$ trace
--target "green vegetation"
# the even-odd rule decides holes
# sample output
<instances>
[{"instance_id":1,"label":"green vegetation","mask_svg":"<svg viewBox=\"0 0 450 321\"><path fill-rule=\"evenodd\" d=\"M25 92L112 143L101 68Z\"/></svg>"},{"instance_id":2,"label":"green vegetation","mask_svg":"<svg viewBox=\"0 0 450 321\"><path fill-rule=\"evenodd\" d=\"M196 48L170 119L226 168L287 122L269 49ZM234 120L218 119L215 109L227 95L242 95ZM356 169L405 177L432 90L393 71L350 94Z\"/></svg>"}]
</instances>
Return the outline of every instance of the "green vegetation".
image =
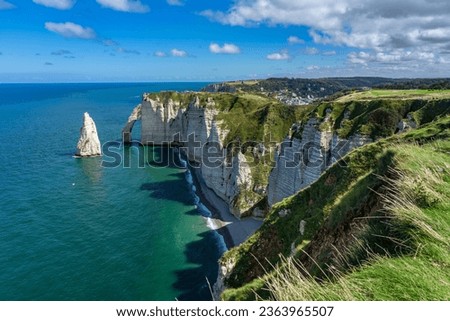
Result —
<instances>
[{"instance_id":1,"label":"green vegetation","mask_svg":"<svg viewBox=\"0 0 450 321\"><path fill-rule=\"evenodd\" d=\"M331 168L315 183L308 188L274 206L259 231L243 244L224 254L223 262L234 263L234 268L226 280L228 288L223 294L223 299L232 300L273 299L280 300L450 300L450 142L450 117L448 112L432 122L412 131L367 145L351 153ZM290 214L284 217L279 216L280 210L288 210ZM305 225L304 234L298 232L302 220Z\"/></svg>"},{"instance_id":2,"label":"green vegetation","mask_svg":"<svg viewBox=\"0 0 450 321\"><path fill-rule=\"evenodd\" d=\"M381 180L384 194L380 195L379 217L372 218L390 225L385 234L375 235L374 242L358 244L360 251L366 253L357 264L349 264L347 260L353 253L351 247L341 247L340 252L334 251L339 257L339 264L323 266L322 281L309 277L304 264L293 258L284 260L281 267L277 268L267 283L273 298L279 300L450 300L450 216L450 165L450 144L446 141L425 144L420 146L415 144L402 144L396 148L393 166ZM380 245L375 238L384 238L388 241L382 241L385 254L374 248ZM355 242L361 242L361 237L355 234ZM342 226L344 217L337 223Z\"/></svg>"},{"instance_id":3,"label":"green vegetation","mask_svg":"<svg viewBox=\"0 0 450 321\"><path fill-rule=\"evenodd\" d=\"M396 99L400 100L415 99L437 99L450 98L450 90L415 89L403 90L374 89L374 90L361 91L350 94L337 99L338 102L343 102L364 100L383 99Z\"/></svg>"},{"instance_id":4,"label":"green vegetation","mask_svg":"<svg viewBox=\"0 0 450 321\"><path fill-rule=\"evenodd\" d=\"M449 114L450 112L450 91L435 91L429 96L422 96L418 100L411 94L410 99L396 99L398 91L389 90L371 91L379 93L378 99L371 99L353 100L354 95L366 95L366 92L361 92L344 96L333 102L325 102L321 103L310 111L306 118L315 117L323 121L329 111L329 117L328 121L321 124L320 130L335 130L340 137L347 138L353 134L358 133L369 136L374 140L392 135L397 131L397 126L401 120L405 119L409 115L414 122L414 126L418 126L433 121L436 117ZM439 95L449 98L433 99Z\"/></svg>"},{"instance_id":5,"label":"green vegetation","mask_svg":"<svg viewBox=\"0 0 450 321\"><path fill-rule=\"evenodd\" d=\"M269 175L272 165L271 154L269 153L264 157L256 157L253 150L259 143L263 143L266 149L270 149L273 144L281 142L283 138L287 135L291 126L296 120L296 111L294 107L284 105L272 99L258 95L245 93L243 94L219 94L209 95L215 102L221 112L217 116L217 120L222 123L222 127L229 132L224 141L225 146L232 146L231 151L235 146L246 147L241 144L247 144L248 148L240 150L245 155L250 166L253 180L252 186L241 186L241 191L238 197L234 201L234 206L240 209L248 207L248 204L255 204L262 200L264 194L255 192L255 188L265 188L268 182ZM242 214L244 216L252 215L250 211Z\"/></svg>"}]
</instances>

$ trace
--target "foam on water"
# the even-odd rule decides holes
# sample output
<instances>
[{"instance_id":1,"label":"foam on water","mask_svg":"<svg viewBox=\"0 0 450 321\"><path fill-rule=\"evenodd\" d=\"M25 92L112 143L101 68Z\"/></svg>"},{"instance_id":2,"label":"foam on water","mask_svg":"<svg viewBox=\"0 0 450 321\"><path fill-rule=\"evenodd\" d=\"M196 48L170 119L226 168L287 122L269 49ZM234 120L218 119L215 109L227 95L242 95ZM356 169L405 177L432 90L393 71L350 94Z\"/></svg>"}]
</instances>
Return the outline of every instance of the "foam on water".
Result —
<instances>
[{"instance_id":1,"label":"foam on water","mask_svg":"<svg viewBox=\"0 0 450 321\"><path fill-rule=\"evenodd\" d=\"M195 203L196 207L205 219L207 227L216 232L216 235L220 241L221 247L226 252L227 247L223 236L216 231L221 228L212 217L212 213L201 201L201 199L197 193L197 189L194 182L191 170L187 166L187 161L182 157L180 153L178 153L179 161L180 164L185 167L185 178L187 182L190 186L191 194Z\"/></svg>"}]
</instances>

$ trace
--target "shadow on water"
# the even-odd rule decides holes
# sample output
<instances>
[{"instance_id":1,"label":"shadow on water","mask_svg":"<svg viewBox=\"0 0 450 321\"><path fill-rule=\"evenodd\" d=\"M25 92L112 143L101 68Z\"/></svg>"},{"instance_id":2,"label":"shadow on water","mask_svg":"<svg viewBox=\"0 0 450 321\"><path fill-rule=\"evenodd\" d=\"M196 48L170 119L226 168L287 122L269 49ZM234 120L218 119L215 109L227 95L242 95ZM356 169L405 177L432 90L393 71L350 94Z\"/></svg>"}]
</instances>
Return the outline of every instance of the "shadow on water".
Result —
<instances>
[{"instance_id":1,"label":"shadow on water","mask_svg":"<svg viewBox=\"0 0 450 321\"><path fill-rule=\"evenodd\" d=\"M173 180L169 180L171 181L166 181L150 183L145 183L141 185L140 190L145 191L149 191L151 198L168 200L175 201L179 202L185 205L192 205L192 200L187 190L180 193L180 188L174 188L174 184L178 184L176 183L180 181Z\"/></svg>"},{"instance_id":2,"label":"shadow on water","mask_svg":"<svg viewBox=\"0 0 450 321\"><path fill-rule=\"evenodd\" d=\"M188 263L197 265L196 267L175 271L177 280L172 286L183 293L178 296L177 300L189 301L200 300L204 301L213 299L212 298L207 281L208 280L211 285L216 281L218 273L218 265L217 263L221 255L218 250L217 237L213 231L208 231L198 235L202 239L187 244L184 252Z\"/></svg>"},{"instance_id":3,"label":"shadow on water","mask_svg":"<svg viewBox=\"0 0 450 321\"><path fill-rule=\"evenodd\" d=\"M198 216L202 214L199 214L199 210L195 209L193 210L191 210L184 213L185 215L194 216Z\"/></svg>"},{"instance_id":4,"label":"shadow on water","mask_svg":"<svg viewBox=\"0 0 450 321\"><path fill-rule=\"evenodd\" d=\"M211 293L208 284L208 280L211 285L216 281L218 273L218 259L222 256L219 235L213 230L201 233L197 235L200 239L186 244L184 251L186 262L193 267L174 271L177 280L172 284L173 288L181 292L176 299L185 301L212 300ZM166 181L142 184L140 190L150 191L150 197L180 202L185 205L194 205L194 201L184 172L167 174L177 179ZM149 164L153 166L160 164L174 168L181 168L182 165L177 154L171 152L167 153L166 148L158 148L161 152L158 156L158 151L152 155L158 157L156 162L149 161ZM202 217L200 211L196 209L180 213L182 215L197 216ZM174 185L183 185L184 192L180 192L180 188Z\"/></svg>"}]
</instances>

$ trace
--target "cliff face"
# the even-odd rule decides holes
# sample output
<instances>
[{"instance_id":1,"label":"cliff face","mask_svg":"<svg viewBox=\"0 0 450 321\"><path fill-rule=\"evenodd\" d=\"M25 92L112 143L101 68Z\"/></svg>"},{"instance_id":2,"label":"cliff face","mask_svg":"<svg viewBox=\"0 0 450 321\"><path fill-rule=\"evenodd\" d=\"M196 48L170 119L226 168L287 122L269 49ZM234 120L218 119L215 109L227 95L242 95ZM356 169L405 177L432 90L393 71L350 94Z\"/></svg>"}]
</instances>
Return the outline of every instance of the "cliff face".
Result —
<instances>
[{"instance_id":1,"label":"cliff face","mask_svg":"<svg viewBox=\"0 0 450 321\"><path fill-rule=\"evenodd\" d=\"M279 147L275 157L275 168L270 172L267 194L269 207L307 187L317 180L324 171L350 151L372 141L369 137L357 134L353 135L347 139L341 138L334 132L330 130L320 130L320 122L315 118L310 118L300 133L300 138L292 137L287 137ZM321 123L325 123L329 121L328 117Z\"/></svg>"},{"instance_id":2,"label":"cliff face","mask_svg":"<svg viewBox=\"0 0 450 321\"><path fill-rule=\"evenodd\" d=\"M165 92L157 94L145 94L142 103L133 112L124 130L124 140L131 137L131 125L141 116L141 138L143 144L179 144L190 160L197 163L206 185L228 204L231 212L238 217L245 215L264 216L270 207L287 197L293 195L317 181L323 172L352 150L378 139L415 126L426 120L431 111L439 110L444 111L447 107L444 103L426 100L387 101L389 100L331 102L309 107L295 107L282 105L274 100L253 94L207 93L181 93ZM241 146L247 142L255 142L247 148Z\"/></svg>"},{"instance_id":3,"label":"cliff face","mask_svg":"<svg viewBox=\"0 0 450 321\"><path fill-rule=\"evenodd\" d=\"M135 107L130 115L126 124L122 131L123 138L123 142L126 144L130 144L132 140L131 132L135 122L141 119L141 115L142 105L140 104L136 107Z\"/></svg>"},{"instance_id":4,"label":"cliff face","mask_svg":"<svg viewBox=\"0 0 450 321\"><path fill-rule=\"evenodd\" d=\"M183 122L182 116L185 110L180 105L180 103L172 100L165 102L160 101L159 98L153 99L144 94L144 98L141 104L141 117L142 121L141 134L141 140L143 144L155 144L157 145L170 143L174 141L174 134L183 132L182 128Z\"/></svg>"},{"instance_id":5,"label":"cliff face","mask_svg":"<svg viewBox=\"0 0 450 321\"><path fill-rule=\"evenodd\" d=\"M96 126L94 121L86 111L83 117L83 125L80 130L80 137L77 146L76 156L84 157L88 157L101 156L102 152L101 151L101 145L99 140L97 131Z\"/></svg>"},{"instance_id":6,"label":"cliff face","mask_svg":"<svg viewBox=\"0 0 450 321\"><path fill-rule=\"evenodd\" d=\"M221 198L229 204L230 212L239 217L254 204L249 202L242 206L242 202L238 202L244 189L253 185L251 171L246 162L245 156L239 151L231 155L229 150L225 148L223 142L228 132L222 122L216 119L218 112L214 100L208 98L202 106L199 97L194 97L190 102L171 99L165 99L156 95L145 95L141 107L142 122L141 131L142 144L152 145L180 144L190 161L195 161L200 168L201 175L207 186L211 189ZM214 162L205 161L204 153L209 147L214 153Z\"/></svg>"}]
</instances>

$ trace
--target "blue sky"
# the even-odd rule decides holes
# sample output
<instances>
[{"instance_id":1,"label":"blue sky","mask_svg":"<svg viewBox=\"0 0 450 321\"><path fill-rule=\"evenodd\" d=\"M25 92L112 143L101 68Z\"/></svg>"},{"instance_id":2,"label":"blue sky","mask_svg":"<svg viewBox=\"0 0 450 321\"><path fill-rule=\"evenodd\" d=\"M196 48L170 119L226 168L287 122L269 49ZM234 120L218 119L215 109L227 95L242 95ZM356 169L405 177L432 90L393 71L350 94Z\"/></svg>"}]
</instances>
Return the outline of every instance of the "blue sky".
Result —
<instances>
[{"instance_id":1,"label":"blue sky","mask_svg":"<svg viewBox=\"0 0 450 321\"><path fill-rule=\"evenodd\" d=\"M351 76L424 77L450 77L450 2L446 0L373 1L339 0L308 1L304 0L208 0L0 0L0 82L119 81L213 81L281 76L296 77Z\"/></svg>"}]
</instances>

